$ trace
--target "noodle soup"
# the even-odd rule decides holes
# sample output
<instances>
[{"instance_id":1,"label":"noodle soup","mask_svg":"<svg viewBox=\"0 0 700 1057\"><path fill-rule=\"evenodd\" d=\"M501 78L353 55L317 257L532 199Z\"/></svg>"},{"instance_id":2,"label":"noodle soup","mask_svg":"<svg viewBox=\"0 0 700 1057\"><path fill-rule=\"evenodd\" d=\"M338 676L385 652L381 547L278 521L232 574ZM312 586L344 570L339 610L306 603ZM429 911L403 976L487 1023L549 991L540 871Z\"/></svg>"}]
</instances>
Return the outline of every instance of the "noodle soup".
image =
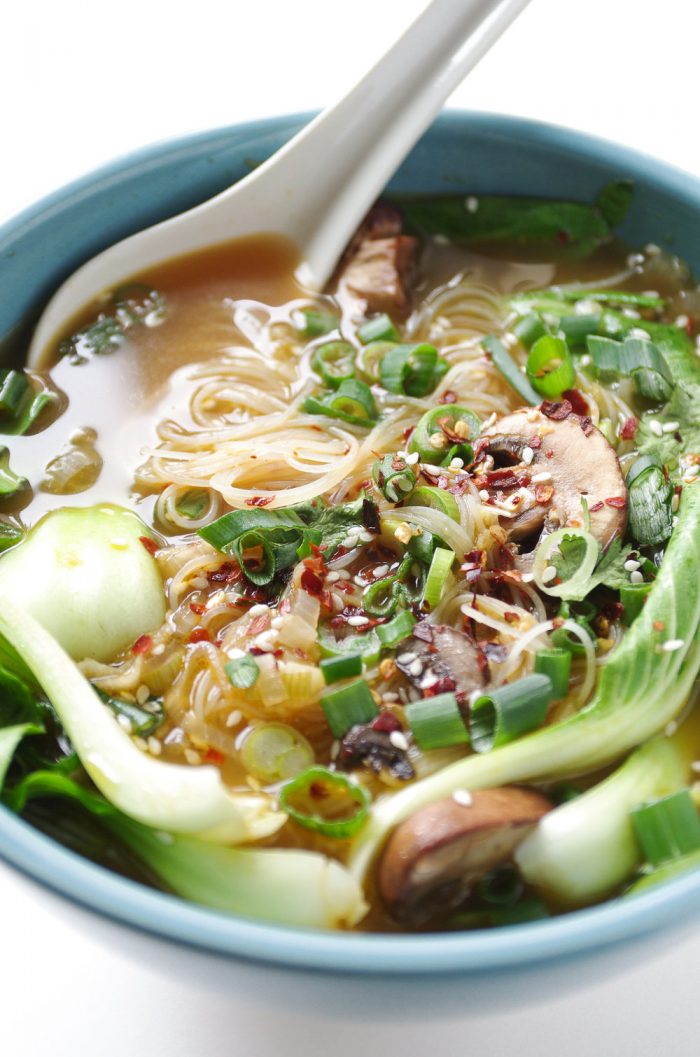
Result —
<instances>
[{"instance_id":1,"label":"noodle soup","mask_svg":"<svg viewBox=\"0 0 700 1057\"><path fill-rule=\"evenodd\" d=\"M108 292L59 338L53 363L0 377L0 407L8 436L0 524L0 594L8 603L0 652L1 688L25 726L8 758L5 800L37 825L113 867L212 907L293 924L381 930L478 928L531 920L639 887L694 863L700 843L690 767L699 747L689 703L698 666L696 585L678 579L698 556L696 399L700 391L694 332L697 291L684 265L652 246L632 255L611 236L628 191L615 184L592 206L508 199L411 199L375 207L352 242L326 295L312 296L295 281L295 248L266 235L173 261ZM39 565L43 584L14 611L11 589Z\"/></svg>"}]
</instances>

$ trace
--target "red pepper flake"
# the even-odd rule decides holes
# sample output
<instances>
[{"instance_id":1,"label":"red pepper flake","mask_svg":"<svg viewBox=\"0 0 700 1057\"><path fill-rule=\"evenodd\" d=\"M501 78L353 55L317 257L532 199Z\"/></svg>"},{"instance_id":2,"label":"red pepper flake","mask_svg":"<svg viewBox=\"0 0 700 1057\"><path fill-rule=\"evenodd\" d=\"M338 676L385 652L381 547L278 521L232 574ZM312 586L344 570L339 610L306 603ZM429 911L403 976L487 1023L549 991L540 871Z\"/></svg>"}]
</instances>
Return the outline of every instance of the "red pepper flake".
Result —
<instances>
[{"instance_id":1,"label":"red pepper flake","mask_svg":"<svg viewBox=\"0 0 700 1057\"><path fill-rule=\"evenodd\" d=\"M402 727L400 722L396 716L391 712L386 709L373 719L370 725L373 730L390 734L393 732L401 731Z\"/></svg>"},{"instance_id":2,"label":"red pepper flake","mask_svg":"<svg viewBox=\"0 0 700 1057\"><path fill-rule=\"evenodd\" d=\"M638 426L638 418L631 416L626 419L621 430L620 435L621 439L626 440L632 440L635 438Z\"/></svg>"},{"instance_id":3,"label":"red pepper flake","mask_svg":"<svg viewBox=\"0 0 700 1057\"><path fill-rule=\"evenodd\" d=\"M210 585L217 584L230 584L239 581L244 576L238 563L226 562L213 570L209 570L206 575Z\"/></svg>"},{"instance_id":4,"label":"red pepper flake","mask_svg":"<svg viewBox=\"0 0 700 1057\"><path fill-rule=\"evenodd\" d=\"M556 241L561 245L566 245L570 242L572 237L570 233L564 229L560 229L556 235Z\"/></svg>"},{"instance_id":5,"label":"red pepper flake","mask_svg":"<svg viewBox=\"0 0 700 1057\"><path fill-rule=\"evenodd\" d=\"M595 427L590 416L585 416L580 419L580 425L584 435L589 436L593 431Z\"/></svg>"},{"instance_id":6,"label":"red pepper flake","mask_svg":"<svg viewBox=\"0 0 700 1057\"><path fill-rule=\"evenodd\" d=\"M441 396L439 400L439 404L452 404L456 403L458 398L456 393L451 390L446 390Z\"/></svg>"},{"instance_id":7,"label":"red pepper flake","mask_svg":"<svg viewBox=\"0 0 700 1057\"><path fill-rule=\"evenodd\" d=\"M332 592L328 589L324 588L319 595L319 599L322 607L328 612L332 612L334 608Z\"/></svg>"},{"instance_id":8,"label":"red pepper flake","mask_svg":"<svg viewBox=\"0 0 700 1057\"><path fill-rule=\"evenodd\" d=\"M365 497L362 503L362 522L365 529L370 532L376 534L380 533L380 524L378 508L372 500Z\"/></svg>"},{"instance_id":9,"label":"red pepper flake","mask_svg":"<svg viewBox=\"0 0 700 1057\"><path fill-rule=\"evenodd\" d=\"M613 497L605 499L605 504L611 507L618 509L623 509L626 505L627 501L625 496L620 496L618 497Z\"/></svg>"},{"instance_id":10,"label":"red pepper flake","mask_svg":"<svg viewBox=\"0 0 700 1057\"><path fill-rule=\"evenodd\" d=\"M190 633L188 641L192 644L207 641L211 641L211 637L208 630L202 627L197 627Z\"/></svg>"},{"instance_id":11,"label":"red pepper flake","mask_svg":"<svg viewBox=\"0 0 700 1057\"><path fill-rule=\"evenodd\" d=\"M432 697L442 693L453 692L456 690L456 682L450 676L443 676L436 683L422 691L424 697Z\"/></svg>"},{"instance_id":12,"label":"red pepper flake","mask_svg":"<svg viewBox=\"0 0 700 1057\"><path fill-rule=\"evenodd\" d=\"M319 596L323 590L324 584L323 579L316 574L311 568L305 568L301 575L300 582L302 588L308 593L313 596Z\"/></svg>"},{"instance_id":13,"label":"red pepper flake","mask_svg":"<svg viewBox=\"0 0 700 1057\"><path fill-rule=\"evenodd\" d=\"M687 318L687 322L685 326L688 336L693 337L695 323L693 317L689 316Z\"/></svg>"},{"instance_id":14,"label":"red pepper flake","mask_svg":"<svg viewBox=\"0 0 700 1057\"><path fill-rule=\"evenodd\" d=\"M542 445L542 438L538 435L534 435L528 442L529 447L534 451L539 450Z\"/></svg>"},{"instance_id":15,"label":"red pepper flake","mask_svg":"<svg viewBox=\"0 0 700 1057\"><path fill-rule=\"evenodd\" d=\"M247 633L250 636L255 636L268 628L269 612L256 615L251 621Z\"/></svg>"},{"instance_id":16,"label":"red pepper flake","mask_svg":"<svg viewBox=\"0 0 700 1057\"><path fill-rule=\"evenodd\" d=\"M552 459L554 456L554 452L552 449L548 449L545 453L545 457L548 459Z\"/></svg>"},{"instance_id":17,"label":"red pepper flake","mask_svg":"<svg viewBox=\"0 0 700 1057\"><path fill-rule=\"evenodd\" d=\"M155 541L149 537L145 536L140 536L139 539L142 544L148 553L152 556L156 554L159 548Z\"/></svg>"},{"instance_id":18,"label":"red pepper flake","mask_svg":"<svg viewBox=\"0 0 700 1057\"><path fill-rule=\"evenodd\" d=\"M197 615L201 615L206 611L206 606L201 603L191 602L189 607L191 611Z\"/></svg>"},{"instance_id":19,"label":"red pepper flake","mask_svg":"<svg viewBox=\"0 0 700 1057\"><path fill-rule=\"evenodd\" d=\"M216 748L209 746L202 756L204 762L220 765L224 762L225 758L224 754Z\"/></svg>"},{"instance_id":20,"label":"red pepper flake","mask_svg":"<svg viewBox=\"0 0 700 1057\"><path fill-rule=\"evenodd\" d=\"M589 415L590 408L586 400L579 390L575 389L570 389L562 393L563 398L569 402L575 414L583 417Z\"/></svg>"},{"instance_id":21,"label":"red pepper flake","mask_svg":"<svg viewBox=\"0 0 700 1057\"><path fill-rule=\"evenodd\" d=\"M481 575L482 569L481 564L469 563L464 563L460 566L460 570L463 574L466 581L471 584L476 583Z\"/></svg>"},{"instance_id":22,"label":"red pepper flake","mask_svg":"<svg viewBox=\"0 0 700 1057\"><path fill-rule=\"evenodd\" d=\"M537 484L535 488L535 498L538 503L544 505L550 502L554 494L554 486L547 484Z\"/></svg>"},{"instance_id":23,"label":"red pepper flake","mask_svg":"<svg viewBox=\"0 0 700 1057\"><path fill-rule=\"evenodd\" d=\"M520 618L517 612L510 611L506 611L503 615L506 622L510 624L514 624L518 623Z\"/></svg>"},{"instance_id":24,"label":"red pepper flake","mask_svg":"<svg viewBox=\"0 0 700 1057\"><path fill-rule=\"evenodd\" d=\"M565 419L571 414L573 409L571 403L566 399L559 402L543 401L539 408L542 414L553 420L561 420Z\"/></svg>"},{"instance_id":25,"label":"red pepper flake","mask_svg":"<svg viewBox=\"0 0 700 1057\"><path fill-rule=\"evenodd\" d=\"M494 488L499 488L505 490L511 489L518 486L518 478L511 468L503 468L494 470L485 475L485 482L487 487Z\"/></svg>"},{"instance_id":26,"label":"red pepper flake","mask_svg":"<svg viewBox=\"0 0 700 1057\"><path fill-rule=\"evenodd\" d=\"M604 614L609 620L614 621L622 619L624 612L624 606L619 601L614 601L609 603L604 607L603 612Z\"/></svg>"},{"instance_id":27,"label":"red pepper flake","mask_svg":"<svg viewBox=\"0 0 700 1057\"><path fill-rule=\"evenodd\" d=\"M266 651L259 647L255 646L251 646L248 651L251 655L256 656L260 656L266 653Z\"/></svg>"},{"instance_id":28,"label":"red pepper flake","mask_svg":"<svg viewBox=\"0 0 700 1057\"><path fill-rule=\"evenodd\" d=\"M665 630L665 623L659 620L653 621L653 629L658 632L661 632Z\"/></svg>"},{"instance_id":29,"label":"red pepper flake","mask_svg":"<svg viewBox=\"0 0 700 1057\"><path fill-rule=\"evenodd\" d=\"M421 621L413 628L413 637L425 642L432 643L433 639L433 626L426 621Z\"/></svg>"},{"instance_id":30,"label":"red pepper flake","mask_svg":"<svg viewBox=\"0 0 700 1057\"><path fill-rule=\"evenodd\" d=\"M147 652L151 649L153 642L151 635L141 635L136 641L132 647L132 653L136 655L148 653Z\"/></svg>"},{"instance_id":31,"label":"red pepper flake","mask_svg":"<svg viewBox=\"0 0 700 1057\"><path fill-rule=\"evenodd\" d=\"M268 497L256 496L245 500L246 505L253 507L264 507L271 503L275 497L273 496Z\"/></svg>"},{"instance_id":32,"label":"red pepper flake","mask_svg":"<svg viewBox=\"0 0 700 1057\"><path fill-rule=\"evenodd\" d=\"M405 429L404 430L402 435L404 443L408 442L415 429L415 426L410 426Z\"/></svg>"},{"instance_id":33,"label":"red pepper flake","mask_svg":"<svg viewBox=\"0 0 700 1057\"><path fill-rule=\"evenodd\" d=\"M589 507L589 513L599 512L604 507L604 503L601 501L599 501Z\"/></svg>"}]
</instances>

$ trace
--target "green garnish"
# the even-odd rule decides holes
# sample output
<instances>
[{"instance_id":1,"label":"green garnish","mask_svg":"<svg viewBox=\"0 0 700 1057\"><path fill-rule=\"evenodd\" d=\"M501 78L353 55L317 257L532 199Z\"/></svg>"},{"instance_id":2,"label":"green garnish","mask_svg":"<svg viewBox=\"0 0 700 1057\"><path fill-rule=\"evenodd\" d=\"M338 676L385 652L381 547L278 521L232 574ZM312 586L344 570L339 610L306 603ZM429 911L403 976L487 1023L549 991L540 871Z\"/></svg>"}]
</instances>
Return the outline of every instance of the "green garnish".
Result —
<instances>
[{"instance_id":1,"label":"green garnish","mask_svg":"<svg viewBox=\"0 0 700 1057\"><path fill-rule=\"evenodd\" d=\"M292 314L292 322L300 336L308 338L319 337L337 328L339 323L338 317L331 313L315 309L297 309Z\"/></svg>"},{"instance_id":2,"label":"green garnish","mask_svg":"<svg viewBox=\"0 0 700 1057\"><path fill-rule=\"evenodd\" d=\"M326 385L336 389L345 381L355 377L355 348L347 342L338 340L326 343L317 347L312 354L311 361L312 370L319 374Z\"/></svg>"},{"instance_id":3,"label":"green garnish","mask_svg":"<svg viewBox=\"0 0 700 1057\"><path fill-rule=\"evenodd\" d=\"M201 517L208 506L210 501L209 495L207 491L200 489L191 489L184 493L182 497L177 500L175 507L178 513L185 517L195 520Z\"/></svg>"},{"instance_id":4,"label":"green garnish","mask_svg":"<svg viewBox=\"0 0 700 1057\"><path fill-rule=\"evenodd\" d=\"M424 343L413 345L404 344L394 345L384 354L379 364L379 380L381 385L390 392L413 397L422 397L433 391L448 369L448 365L438 354L436 347L430 344Z\"/></svg>"},{"instance_id":5,"label":"green garnish","mask_svg":"<svg viewBox=\"0 0 700 1057\"><path fill-rule=\"evenodd\" d=\"M416 618L408 610L404 610L387 623L382 625L378 625L375 631L376 636L383 648L393 648L410 635L416 623Z\"/></svg>"},{"instance_id":6,"label":"green garnish","mask_svg":"<svg viewBox=\"0 0 700 1057\"><path fill-rule=\"evenodd\" d=\"M700 818L689 789L685 788L638 807L630 813L634 829L647 861L653 866L658 866L664 863L700 849Z\"/></svg>"},{"instance_id":7,"label":"green garnish","mask_svg":"<svg viewBox=\"0 0 700 1057\"><path fill-rule=\"evenodd\" d=\"M566 342L562 339L545 334L534 343L528 356L526 367L528 377L535 390L544 397L550 398L559 397L563 391L573 388L576 379L573 361Z\"/></svg>"},{"instance_id":8,"label":"green garnish","mask_svg":"<svg viewBox=\"0 0 700 1057\"><path fill-rule=\"evenodd\" d=\"M280 805L290 817L304 827L328 837L345 838L353 836L361 827L367 819L370 803L370 795L364 788L341 775L321 767L311 767L295 779L283 786L280 792Z\"/></svg>"},{"instance_id":9,"label":"green garnish","mask_svg":"<svg viewBox=\"0 0 700 1057\"><path fill-rule=\"evenodd\" d=\"M476 698L471 705L469 725L472 746L477 753L487 753L516 739L522 735L540 727L546 716L549 704L553 698L553 686L550 678L541 674L533 674L501 686Z\"/></svg>"},{"instance_id":10,"label":"green garnish","mask_svg":"<svg viewBox=\"0 0 700 1057\"><path fill-rule=\"evenodd\" d=\"M459 744L466 744L471 740L455 695L448 692L407 704L406 709L406 718L418 747L425 751L453 746Z\"/></svg>"},{"instance_id":11,"label":"green garnish","mask_svg":"<svg viewBox=\"0 0 700 1057\"><path fill-rule=\"evenodd\" d=\"M353 726L367 723L377 715L379 711L366 681L361 679L336 689L326 691L321 695L320 702L332 734L337 738L342 738Z\"/></svg>"},{"instance_id":12,"label":"green garnish","mask_svg":"<svg viewBox=\"0 0 700 1057\"><path fill-rule=\"evenodd\" d=\"M389 316L385 314L380 314L367 321L360 326L357 331L357 338L364 346L372 343L381 341L392 342L398 342L400 338L397 330Z\"/></svg>"},{"instance_id":13,"label":"green garnish","mask_svg":"<svg viewBox=\"0 0 700 1057\"><path fill-rule=\"evenodd\" d=\"M461 458L466 465L473 460L473 451L471 443L479 434L481 427L481 422L477 415L467 408L455 405L440 405L424 414L419 420L410 440L409 451L418 453L420 461L424 463L447 465L456 456Z\"/></svg>"},{"instance_id":14,"label":"green garnish","mask_svg":"<svg viewBox=\"0 0 700 1057\"><path fill-rule=\"evenodd\" d=\"M232 686L241 689L249 689L257 682L260 672L258 664L254 657L249 653L245 653L243 656L234 658L228 661L224 666L224 670L228 679Z\"/></svg>"},{"instance_id":15,"label":"green garnish","mask_svg":"<svg viewBox=\"0 0 700 1057\"><path fill-rule=\"evenodd\" d=\"M435 549L425 582L421 605L427 609L434 609L442 597L451 574L451 570L455 557L455 552L446 548L439 547Z\"/></svg>"},{"instance_id":16,"label":"green garnish","mask_svg":"<svg viewBox=\"0 0 700 1057\"><path fill-rule=\"evenodd\" d=\"M27 479L18 475L12 471L9 464L10 456L9 448L0 445L0 499L9 498L30 487Z\"/></svg>"},{"instance_id":17,"label":"green garnish","mask_svg":"<svg viewBox=\"0 0 700 1057\"><path fill-rule=\"evenodd\" d=\"M587 346L594 365L602 378L631 377L634 381L640 395L659 403L668 401L672 388L672 379L670 369L658 347L651 341L646 339L627 337L622 341L615 341L610 338L593 335L587 338Z\"/></svg>"},{"instance_id":18,"label":"green garnish","mask_svg":"<svg viewBox=\"0 0 700 1057\"><path fill-rule=\"evenodd\" d=\"M673 525L673 517L671 503L674 492L674 487L667 478L662 467L652 455L643 455L634 462L628 473L626 481L629 491L629 519L631 536L641 545L657 545L664 542L670 537Z\"/></svg>"},{"instance_id":19,"label":"green garnish","mask_svg":"<svg viewBox=\"0 0 700 1057\"><path fill-rule=\"evenodd\" d=\"M97 692L103 701L117 717L124 717L128 726L130 734L142 737L147 737L155 732L164 720L164 711L162 699L155 699L148 702L149 707L145 708L112 695L106 694L96 687Z\"/></svg>"},{"instance_id":20,"label":"green garnish","mask_svg":"<svg viewBox=\"0 0 700 1057\"><path fill-rule=\"evenodd\" d=\"M560 700L568 695L571 664L572 651L559 647L553 648L544 648L537 651L535 655L535 673L547 676L552 684L553 700Z\"/></svg>"},{"instance_id":21,"label":"green garnish","mask_svg":"<svg viewBox=\"0 0 700 1057\"><path fill-rule=\"evenodd\" d=\"M309 414L319 414L366 428L372 428L378 417L378 410L370 388L363 382L352 378L343 380L335 391L320 397L310 396L305 399L302 405L302 410Z\"/></svg>"},{"instance_id":22,"label":"green garnish","mask_svg":"<svg viewBox=\"0 0 700 1057\"><path fill-rule=\"evenodd\" d=\"M417 480L416 475L412 468L408 465L403 457L396 455L387 455L375 461L372 472L373 479L387 500L395 503L403 501L414 488Z\"/></svg>"},{"instance_id":23,"label":"green garnish","mask_svg":"<svg viewBox=\"0 0 700 1057\"><path fill-rule=\"evenodd\" d=\"M482 340L481 344L493 363L498 369L505 379L524 401L531 405L539 405L541 398L513 360L505 345L494 335L490 335Z\"/></svg>"},{"instance_id":24,"label":"green garnish","mask_svg":"<svg viewBox=\"0 0 700 1057\"><path fill-rule=\"evenodd\" d=\"M330 657L322 659L319 666L326 684L330 685L341 680L362 674L363 661L362 652L357 652L335 657Z\"/></svg>"},{"instance_id":25,"label":"green garnish","mask_svg":"<svg viewBox=\"0 0 700 1057\"><path fill-rule=\"evenodd\" d=\"M280 723L261 723L255 725L246 735L241 748L241 761L248 772L258 779L267 783L291 780L314 763L314 753L307 739L293 727Z\"/></svg>"}]
</instances>

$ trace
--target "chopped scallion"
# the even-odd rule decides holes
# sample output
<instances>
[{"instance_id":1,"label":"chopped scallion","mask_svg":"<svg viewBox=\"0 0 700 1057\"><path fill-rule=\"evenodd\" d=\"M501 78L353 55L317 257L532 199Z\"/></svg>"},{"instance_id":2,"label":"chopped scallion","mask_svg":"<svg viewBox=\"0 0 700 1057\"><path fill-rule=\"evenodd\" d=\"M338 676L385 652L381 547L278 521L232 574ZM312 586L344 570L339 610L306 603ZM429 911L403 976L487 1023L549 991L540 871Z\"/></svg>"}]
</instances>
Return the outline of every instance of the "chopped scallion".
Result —
<instances>
[{"instance_id":1,"label":"chopped scallion","mask_svg":"<svg viewBox=\"0 0 700 1057\"><path fill-rule=\"evenodd\" d=\"M666 478L663 468L652 456L645 455L635 460L627 476L627 484L629 491L629 515L630 531L634 539L642 545L657 545L664 542L670 537L673 525L673 516L671 506L673 494L673 485Z\"/></svg>"},{"instance_id":2,"label":"chopped scallion","mask_svg":"<svg viewBox=\"0 0 700 1057\"><path fill-rule=\"evenodd\" d=\"M313 338L321 336L335 329L338 325L338 318L331 313L316 309L299 309L292 312L292 321L298 333L303 337Z\"/></svg>"},{"instance_id":3,"label":"chopped scallion","mask_svg":"<svg viewBox=\"0 0 700 1057\"><path fill-rule=\"evenodd\" d=\"M416 483L416 474L401 455L386 455L375 461L372 473L373 479L387 500L394 503L403 501L414 488Z\"/></svg>"},{"instance_id":4,"label":"chopped scallion","mask_svg":"<svg viewBox=\"0 0 700 1057\"><path fill-rule=\"evenodd\" d=\"M383 648L392 648L396 646L411 633L416 623L416 619L410 611L404 610L387 623L382 625L378 625L375 631L377 637Z\"/></svg>"},{"instance_id":5,"label":"chopped scallion","mask_svg":"<svg viewBox=\"0 0 700 1057\"><path fill-rule=\"evenodd\" d=\"M448 368L447 363L439 357L436 347L427 343L413 345L403 344L395 345L384 354L379 365L379 380L381 385L390 392L415 397L420 397L432 392Z\"/></svg>"},{"instance_id":6,"label":"chopped scallion","mask_svg":"<svg viewBox=\"0 0 700 1057\"><path fill-rule=\"evenodd\" d=\"M279 796L280 806L291 818L304 827L328 837L345 838L353 836L365 822L369 811L370 795L362 786L335 772L319 766L310 768L282 787Z\"/></svg>"},{"instance_id":7,"label":"chopped scallion","mask_svg":"<svg viewBox=\"0 0 700 1057\"><path fill-rule=\"evenodd\" d=\"M637 837L648 862L654 866L673 860L700 848L700 817L689 790L686 788L639 807L631 812L631 817Z\"/></svg>"},{"instance_id":8,"label":"chopped scallion","mask_svg":"<svg viewBox=\"0 0 700 1057\"><path fill-rule=\"evenodd\" d=\"M234 687L241 689L247 689L253 686L256 682L260 673L259 667L254 657L251 654L247 653L242 656L232 659L224 665L224 670L229 681Z\"/></svg>"},{"instance_id":9,"label":"chopped scallion","mask_svg":"<svg viewBox=\"0 0 700 1057\"><path fill-rule=\"evenodd\" d=\"M433 609L439 602L444 592L451 573L451 569L456 555L452 550L438 547L434 552L429 570L426 578L421 605L425 608Z\"/></svg>"},{"instance_id":10,"label":"chopped scallion","mask_svg":"<svg viewBox=\"0 0 700 1057\"><path fill-rule=\"evenodd\" d=\"M549 398L558 397L564 391L573 387L576 379L573 361L566 342L562 339L551 335L544 335L534 343L528 356L526 368L528 377L535 390L543 396Z\"/></svg>"},{"instance_id":11,"label":"chopped scallion","mask_svg":"<svg viewBox=\"0 0 700 1057\"><path fill-rule=\"evenodd\" d=\"M469 727L472 745L475 751L481 753L490 751L540 727L546 717L548 706L553 697L552 681L546 676L541 674L532 674L478 696L471 704Z\"/></svg>"},{"instance_id":12,"label":"chopped scallion","mask_svg":"<svg viewBox=\"0 0 700 1057\"><path fill-rule=\"evenodd\" d=\"M421 462L437 465L447 465L455 456L459 456L467 465L474 458L471 443L480 432L481 422L477 415L465 407L454 405L440 405L425 413L419 420L411 437L409 451L418 453Z\"/></svg>"},{"instance_id":13,"label":"chopped scallion","mask_svg":"<svg viewBox=\"0 0 700 1057\"><path fill-rule=\"evenodd\" d=\"M269 783L293 779L314 764L313 749L305 737L291 726L279 723L262 723L254 726L245 737L241 749L241 761L248 772L261 781Z\"/></svg>"},{"instance_id":14,"label":"chopped scallion","mask_svg":"<svg viewBox=\"0 0 700 1057\"><path fill-rule=\"evenodd\" d=\"M529 382L526 376L522 373L505 346L495 335L490 335L483 339L481 343L493 363L511 386L528 404L537 405L541 402L541 398Z\"/></svg>"},{"instance_id":15,"label":"chopped scallion","mask_svg":"<svg viewBox=\"0 0 700 1057\"><path fill-rule=\"evenodd\" d=\"M337 738L342 738L353 726L367 723L377 715L379 711L366 681L360 679L337 689L326 691L321 695L320 702L332 734Z\"/></svg>"},{"instance_id":16,"label":"chopped scallion","mask_svg":"<svg viewBox=\"0 0 700 1057\"><path fill-rule=\"evenodd\" d=\"M363 382L353 378L343 380L335 392L328 393L322 398L312 396L306 397L301 409L310 414L320 414L366 428L371 428L378 417L378 411L370 388Z\"/></svg>"},{"instance_id":17,"label":"chopped scallion","mask_svg":"<svg viewBox=\"0 0 700 1057\"><path fill-rule=\"evenodd\" d=\"M649 582L624 585L620 589L620 601L624 609L623 618L623 623L629 627L642 610L653 584Z\"/></svg>"},{"instance_id":18,"label":"chopped scallion","mask_svg":"<svg viewBox=\"0 0 700 1057\"><path fill-rule=\"evenodd\" d=\"M400 340L398 332L388 314L380 314L367 321L360 326L357 331L357 338L363 345L367 345L373 342L382 341L397 342Z\"/></svg>"},{"instance_id":19,"label":"chopped scallion","mask_svg":"<svg viewBox=\"0 0 700 1057\"><path fill-rule=\"evenodd\" d=\"M406 718L418 747L424 750L438 749L469 742L469 734L458 703L455 694L448 692L410 703L406 707Z\"/></svg>"},{"instance_id":20,"label":"chopped scallion","mask_svg":"<svg viewBox=\"0 0 700 1057\"><path fill-rule=\"evenodd\" d=\"M337 657L325 658L320 661L320 669L327 685L358 675L362 674L362 653L351 653Z\"/></svg>"},{"instance_id":21,"label":"chopped scallion","mask_svg":"<svg viewBox=\"0 0 700 1057\"><path fill-rule=\"evenodd\" d=\"M337 388L346 380L354 378L355 374L355 348L346 341L332 341L319 346L314 351L311 358L311 367L323 380L330 387Z\"/></svg>"},{"instance_id":22,"label":"chopped scallion","mask_svg":"<svg viewBox=\"0 0 700 1057\"><path fill-rule=\"evenodd\" d=\"M544 648L537 651L535 655L535 672L549 677L552 683L553 699L558 700L563 698L568 694L571 665L571 652L564 648L556 647L554 648Z\"/></svg>"},{"instance_id":23,"label":"chopped scallion","mask_svg":"<svg viewBox=\"0 0 700 1057\"><path fill-rule=\"evenodd\" d=\"M29 483L27 479L14 473L9 464L10 454L8 447L0 446L0 499L7 498L15 495L29 487Z\"/></svg>"},{"instance_id":24,"label":"chopped scallion","mask_svg":"<svg viewBox=\"0 0 700 1057\"><path fill-rule=\"evenodd\" d=\"M460 518L458 504L453 494L445 489L432 486L421 486L412 493L409 501L412 506L425 507L439 511L454 521L459 522Z\"/></svg>"}]
</instances>

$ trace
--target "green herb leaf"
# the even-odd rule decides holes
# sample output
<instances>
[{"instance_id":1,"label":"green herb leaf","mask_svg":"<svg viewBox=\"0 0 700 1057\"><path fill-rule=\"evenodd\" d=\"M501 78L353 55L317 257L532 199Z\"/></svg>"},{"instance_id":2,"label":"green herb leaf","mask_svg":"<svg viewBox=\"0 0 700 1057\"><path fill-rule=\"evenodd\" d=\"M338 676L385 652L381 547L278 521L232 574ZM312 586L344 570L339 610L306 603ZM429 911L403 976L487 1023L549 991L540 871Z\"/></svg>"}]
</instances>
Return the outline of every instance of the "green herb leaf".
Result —
<instances>
[{"instance_id":1,"label":"green herb leaf","mask_svg":"<svg viewBox=\"0 0 700 1057\"><path fill-rule=\"evenodd\" d=\"M231 685L240 689L247 689L251 687L256 683L260 673L259 667L254 657L251 654L247 653L242 656L233 659L224 665L224 669Z\"/></svg>"}]
</instances>

